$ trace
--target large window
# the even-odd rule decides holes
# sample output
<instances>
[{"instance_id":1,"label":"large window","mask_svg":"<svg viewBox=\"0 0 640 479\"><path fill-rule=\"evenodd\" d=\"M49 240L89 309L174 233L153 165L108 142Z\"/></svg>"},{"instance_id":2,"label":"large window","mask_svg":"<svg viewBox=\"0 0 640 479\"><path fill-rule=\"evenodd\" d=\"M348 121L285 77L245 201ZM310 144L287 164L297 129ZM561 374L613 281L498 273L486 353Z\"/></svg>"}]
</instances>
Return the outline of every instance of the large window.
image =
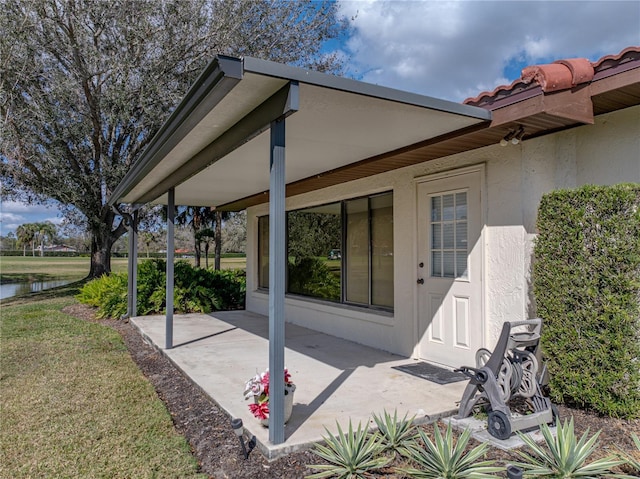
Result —
<instances>
[{"instance_id":1,"label":"large window","mask_svg":"<svg viewBox=\"0 0 640 479\"><path fill-rule=\"evenodd\" d=\"M391 192L287 212L287 292L332 301L389 309L393 308L393 197ZM259 218L258 228L259 270L259 287L268 289L268 216Z\"/></svg>"}]
</instances>

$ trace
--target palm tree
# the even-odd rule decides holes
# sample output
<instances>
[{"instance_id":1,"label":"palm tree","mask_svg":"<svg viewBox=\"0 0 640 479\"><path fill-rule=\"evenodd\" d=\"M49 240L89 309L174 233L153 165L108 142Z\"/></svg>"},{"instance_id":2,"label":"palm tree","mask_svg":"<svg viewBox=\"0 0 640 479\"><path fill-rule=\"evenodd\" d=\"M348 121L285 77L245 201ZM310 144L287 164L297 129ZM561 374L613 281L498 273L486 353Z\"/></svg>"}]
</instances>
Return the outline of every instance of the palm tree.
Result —
<instances>
[{"instance_id":1,"label":"palm tree","mask_svg":"<svg viewBox=\"0 0 640 479\"><path fill-rule=\"evenodd\" d=\"M222 225L223 221L227 221L231 216L231 212L224 212L216 210L215 213L215 234L214 238L215 252L215 263L214 270L221 270L221 260L222 238Z\"/></svg>"},{"instance_id":2,"label":"palm tree","mask_svg":"<svg viewBox=\"0 0 640 479\"><path fill-rule=\"evenodd\" d=\"M34 242L36 231L35 224L31 223L21 225L16 228L16 233L18 240L18 244L21 244L23 247L23 256L26 256L26 245L31 242L32 246L32 255L35 256L34 247Z\"/></svg>"},{"instance_id":3,"label":"palm tree","mask_svg":"<svg viewBox=\"0 0 640 479\"><path fill-rule=\"evenodd\" d=\"M198 244L205 243L205 267L207 270L209 266L208 263L208 257L210 244L212 240L215 240L215 236L216 234L214 230L210 228L204 228L196 233L196 241Z\"/></svg>"},{"instance_id":4,"label":"palm tree","mask_svg":"<svg viewBox=\"0 0 640 479\"><path fill-rule=\"evenodd\" d=\"M183 226L190 226L193 233L195 253L195 267L199 268L201 264L201 246L198 237L198 232L211 226L215 218L215 212L209 207L204 207L188 206L183 209L181 207L175 218L176 224Z\"/></svg>"},{"instance_id":5,"label":"palm tree","mask_svg":"<svg viewBox=\"0 0 640 479\"><path fill-rule=\"evenodd\" d=\"M54 224L48 221L47 222L37 223L34 224L34 234L40 241L40 257L44 256L44 246L45 238L51 240L55 237L56 233L56 228Z\"/></svg>"}]
</instances>

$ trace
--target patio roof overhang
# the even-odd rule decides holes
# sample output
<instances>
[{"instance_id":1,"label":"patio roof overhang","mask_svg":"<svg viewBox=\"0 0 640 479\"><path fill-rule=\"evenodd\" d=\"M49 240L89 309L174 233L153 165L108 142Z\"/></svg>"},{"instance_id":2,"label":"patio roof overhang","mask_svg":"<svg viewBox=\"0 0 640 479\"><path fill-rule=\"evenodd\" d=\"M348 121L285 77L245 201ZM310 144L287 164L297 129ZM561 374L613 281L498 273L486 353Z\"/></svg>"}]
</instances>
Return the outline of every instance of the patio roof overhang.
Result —
<instances>
[{"instance_id":1,"label":"patio roof overhang","mask_svg":"<svg viewBox=\"0 0 640 479\"><path fill-rule=\"evenodd\" d=\"M174 187L176 205L212 206L235 210L267 200L269 187L270 123L289 114L286 124L286 185L307 180L338 169L434 139L451 137L490 126L491 113L485 109L396 90L248 57L241 59L217 55L194 84L188 93L110 197L109 203L167 203L167 191ZM298 91L291 95L292 86Z\"/></svg>"}]
</instances>

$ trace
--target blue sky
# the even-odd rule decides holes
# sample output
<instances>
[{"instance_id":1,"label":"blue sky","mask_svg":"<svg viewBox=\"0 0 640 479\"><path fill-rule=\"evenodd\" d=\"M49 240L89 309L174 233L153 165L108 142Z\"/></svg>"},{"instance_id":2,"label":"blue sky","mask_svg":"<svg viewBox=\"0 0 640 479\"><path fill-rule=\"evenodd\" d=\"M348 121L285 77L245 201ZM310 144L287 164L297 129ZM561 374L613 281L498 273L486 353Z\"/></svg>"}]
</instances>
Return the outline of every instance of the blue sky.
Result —
<instances>
[{"instance_id":1,"label":"blue sky","mask_svg":"<svg viewBox=\"0 0 640 479\"><path fill-rule=\"evenodd\" d=\"M341 41L328 44L326 49L339 51L346 59L348 76L367 82L459 102L500 85L507 85L520 76L520 71L524 66L551 62L558 59L583 57L594 61L605 55L618 53L627 46L640 45L640 1L487 1L337 0L342 15L351 20L351 31ZM50 220L57 224L61 222L57 209L4 201L0 207L0 234L5 235L23 223Z\"/></svg>"}]
</instances>

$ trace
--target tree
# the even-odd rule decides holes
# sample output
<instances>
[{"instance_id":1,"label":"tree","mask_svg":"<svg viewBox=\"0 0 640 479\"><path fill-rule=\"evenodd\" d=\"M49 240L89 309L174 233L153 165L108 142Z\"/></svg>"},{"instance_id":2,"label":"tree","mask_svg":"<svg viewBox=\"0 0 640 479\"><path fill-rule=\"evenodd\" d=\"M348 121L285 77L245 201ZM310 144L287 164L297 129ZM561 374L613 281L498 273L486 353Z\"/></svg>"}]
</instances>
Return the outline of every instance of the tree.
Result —
<instances>
[{"instance_id":1,"label":"tree","mask_svg":"<svg viewBox=\"0 0 640 479\"><path fill-rule=\"evenodd\" d=\"M23 245L23 256L26 256L26 245L33 242L35 234L35 230L32 224L24 224L17 227L16 232L17 237L18 241L18 245ZM32 255L33 253L33 247L32 249Z\"/></svg>"},{"instance_id":2,"label":"tree","mask_svg":"<svg viewBox=\"0 0 640 479\"><path fill-rule=\"evenodd\" d=\"M203 243L205 244L205 267L207 270L209 266L208 262L209 250L211 241L215 241L216 234L214 230L210 228L204 228L197 232L195 236L196 236L196 243L200 244ZM219 267L216 269L220 269Z\"/></svg>"},{"instance_id":3,"label":"tree","mask_svg":"<svg viewBox=\"0 0 640 479\"><path fill-rule=\"evenodd\" d=\"M235 213L231 213L228 219L224 223L224 227L222 231L222 251L227 252L246 252L246 212L244 211Z\"/></svg>"},{"instance_id":4,"label":"tree","mask_svg":"<svg viewBox=\"0 0 640 479\"><path fill-rule=\"evenodd\" d=\"M200 269L202 256L200 232L211 227L215 218L215 212L209 207L200 207L188 206L186 207L179 207L175 219L176 224L180 226L187 227L191 230L194 244L195 267ZM208 252L208 243L207 250Z\"/></svg>"},{"instance_id":5,"label":"tree","mask_svg":"<svg viewBox=\"0 0 640 479\"><path fill-rule=\"evenodd\" d=\"M48 221L47 222L35 223L34 225L35 239L40 239L40 256L43 257L44 255L44 247L45 239L53 240L56 234L56 228L54 224Z\"/></svg>"},{"instance_id":6,"label":"tree","mask_svg":"<svg viewBox=\"0 0 640 479\"><path fill-rule=\"evenodd\" d=\"M115 211L107 206L107 199L214 53L255 56L323 71L339 72L340 57L322 53L324 42L341 34L347 25L337 20L337 5L331 1L157 0L114 0L110 1L78 0L0 0L0 138L0 179L5 197L32 203L56 202L67 216L83 222L91 237L91 264L89 276L94 278L110 271L111 246L125 233L125 207L119 204Z\"/></svg>"},{"instance_id":7,"label":"tree","mask_svg":"<svg viewBox=\"0 0 640 479\"><path fill-rule=\"evenodd\" d=\"M222 238L222 227L224 222L231 218L231 213L217 210L215 212L215 230L214 239L215 253L215 257L214 270L221 270L221 266Z\"/></svg>"},{"instance_id":8,"label":"tree","mask_svg":"<svg viewBox=\"0 0 640 479\"><path fill-rule=\"evenodd\" d=\"M157 242L159 236L159 232L147 231L142 231L139 235L141 242L144 244L146 252L146 257L148 258L150 257L149 250L151 245Z\"/></svg>"}]
</instances>

